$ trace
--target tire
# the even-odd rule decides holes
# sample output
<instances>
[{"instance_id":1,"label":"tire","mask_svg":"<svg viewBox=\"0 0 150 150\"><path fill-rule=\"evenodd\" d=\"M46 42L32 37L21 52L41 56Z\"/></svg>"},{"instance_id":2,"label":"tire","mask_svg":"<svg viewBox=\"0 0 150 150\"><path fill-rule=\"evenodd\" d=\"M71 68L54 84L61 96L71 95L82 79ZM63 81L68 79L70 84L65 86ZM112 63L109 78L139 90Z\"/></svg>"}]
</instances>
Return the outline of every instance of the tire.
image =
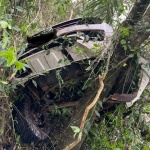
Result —
<instances>
[{"instance_id":1,"label":"tire","mask_svg":"<svg viewBox=\"0 0 150 150\"><path fill-rule=\"evenodd\" d=\"M44 119L43 123L39 124L35 121L38 119L37 115L40 108L40 106L32 101L30 97L26 96L21 102L17 102L16 105L16 110L13 111L13 115L15 120L16 120L15 125L15 129L17 134L20 135L21 140L25 143L30 143L34 142L35 143L39 141L44 140L47 138L50 131L49 124L50 124L47 116L43 112L42 116Z\"/></svg>"}]
</instances>

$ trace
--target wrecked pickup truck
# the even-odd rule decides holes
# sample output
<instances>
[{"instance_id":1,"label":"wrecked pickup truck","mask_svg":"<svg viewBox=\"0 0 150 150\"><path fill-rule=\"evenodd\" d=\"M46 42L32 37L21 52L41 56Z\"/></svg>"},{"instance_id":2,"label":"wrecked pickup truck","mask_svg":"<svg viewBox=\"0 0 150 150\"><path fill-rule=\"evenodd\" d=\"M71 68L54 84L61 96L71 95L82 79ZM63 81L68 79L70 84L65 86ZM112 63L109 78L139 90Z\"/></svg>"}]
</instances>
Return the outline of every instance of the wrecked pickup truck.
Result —
<instances>
[{"instance_id":1,"label":"wrecked pickup truck","mask_svg":"<svg viewBox=\"0 0 150 150\"><path fill-rule=\"evenodd\" d=\"M35 142L39 140L43 140L49 137L51 120L49 107L53 104L59 104L65 102L74 102L78 100L83 94L90 80L90 76L99 71L97 66L101 63L99 55L103 59L106 54L111 41L111 37L113 33L113 30L111 26L105 23L102 23L94 18L89 18L81 19L83 18L79 18L63 22L32 36L27 38L27 47L25 51L19 56L19 59L26 62L29 67L26 71L19 71L13 79L12 83L18 85L19 101L16 102L16 109L14 109L13 115L17 122L15 125L16 131L20 136L23 141L28 143ZM21 86L23 83L25 86L23 89ZM16 110L20 110L19 114ZM93 65L93 68L90 67Z\"/></svg>"}]
</instances>

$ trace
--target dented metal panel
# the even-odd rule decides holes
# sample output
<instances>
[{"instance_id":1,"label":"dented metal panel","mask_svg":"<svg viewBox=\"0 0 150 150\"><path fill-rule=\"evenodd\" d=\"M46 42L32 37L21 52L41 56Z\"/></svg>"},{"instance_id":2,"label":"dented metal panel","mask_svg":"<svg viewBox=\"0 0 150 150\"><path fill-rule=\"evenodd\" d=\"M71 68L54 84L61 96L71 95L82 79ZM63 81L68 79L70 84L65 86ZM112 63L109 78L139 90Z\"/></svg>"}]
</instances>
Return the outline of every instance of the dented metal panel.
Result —
<instances>
[{"instance_id":1,"label":"dented metal panel","mask_svg":"<svg viewBox=\"0 0 150 150\"><path fill-rule=\"evenodd\" d=\"M57 34L58 37L72 32L83 31L97 31L104 30L105 32L105 36L111 36L113 32L113 30L111 26L105 23L101 23L103 24L94 24L80 25L73 25L69 27L66 27L58 31Z\"/></svg>"},{"instance_id":2,"label":"dented metal panel","mask_svg":"<svg viewBox=\"0 0 150 150\"><path fill-rule=\"evenodd\" d=\"M65 60L67 59L66 58L60 50L57 49L59 48L54 48L50 49L49 55L48 53L47 55L48 51L48 50L46 51L44 50L42 51L32 55L26 58L27 63L30 67L33 73L46 72L46 71L54 69L65 66L70 64L70 62Z\"/></svg>"},{"instance_id":3,"label":"dented metal panel","mask_svg":"<svg viewBox=\"0 0 150 150\"><path fill-rule=\"evenodd\" d=\"M96 56L97 51L93 50L94 44L98 44L99 46L97 50L100 51L101 56L102 58L104 53L107 53L107 49L109 46L111 42L111 37L113 33L113 30L111 26L105 23L99 24L83 24L81 25L67 24L67 28L65 25L65 24L69 22L63 23L62 29L57 28L56 33L57 37L59 38L59 37L63 38L64 35L72 38L73 37L77 38L76 43L77 44L70 47L65 48L65 50L71 57L71 61L67 60L69 59L67 55L62 52L58 47L51 47L50 49L46 50L42 50L38 52L38 47L36 47L26 52L22 55L24 60L26 60L28 65L29 65L32 72L31 74L21 78L14 78L14 81L25 83L29 78L32 78L39 74L47 72L47 71L63 67L67 65L70 65L72 61L81 61L85 59L92 58L90 57ZM104 31L103 40L101 41L94 41L90 39L87 41L85 41L84 37L78 35L78 32L83 32L84 34L84 31L94 31L98 32L100 31ZM54 41L50 41L51 44ZM80 48L77 51L77 47ZM50 54L47 54L49 50ZM26 55L30 55L26 57L25 58ZM34 52L33 54L31 53Z\"/></svg>"},{"instance_id":4,"label":"dented metal panel","mask_svg":"<svg viewBox=\"0 0 150 150\"><path fill-rule=\"evenodd\" d=\"M92 57L93 53L91 50L85 47L79 43L77 43L77 47L78 47L82 50L78 51L80 50L77 50L77 48L73 46L66 49L67 51L71 56L74 61L77 61L84 60L84 59Z\"/></svg>"}]
</instances>

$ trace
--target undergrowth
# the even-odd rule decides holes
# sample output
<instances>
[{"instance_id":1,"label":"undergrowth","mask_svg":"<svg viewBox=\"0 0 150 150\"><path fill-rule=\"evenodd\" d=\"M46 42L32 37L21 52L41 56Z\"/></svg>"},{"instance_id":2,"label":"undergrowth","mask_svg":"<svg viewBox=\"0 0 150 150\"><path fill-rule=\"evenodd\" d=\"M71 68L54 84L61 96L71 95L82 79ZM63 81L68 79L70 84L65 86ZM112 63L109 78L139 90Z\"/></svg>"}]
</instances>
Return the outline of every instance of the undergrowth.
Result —
<instances>
[{"instance_id":1,"label":"undergrowth","mask_svg":"<svg viewBox=\"0 0 150 150\"><path fill-rule=\"evenodd\" d=\"M149 89L147 88L144 93L139 102L135 104L132 108L128 109L125 108L125 104L121 103L116 105L115 107L110 110L109 109L101 113L100 112L100 117L96 120L91 130L90 131L86 141L92 150L149 150L150 148L150 144L149 140L150 138L149 134L150 128L150 120L149 116L150 108L150 104L146 101L148 98L149 93ZM147 119L145 117L146 115Z\"/></svg>"}]
</instances>

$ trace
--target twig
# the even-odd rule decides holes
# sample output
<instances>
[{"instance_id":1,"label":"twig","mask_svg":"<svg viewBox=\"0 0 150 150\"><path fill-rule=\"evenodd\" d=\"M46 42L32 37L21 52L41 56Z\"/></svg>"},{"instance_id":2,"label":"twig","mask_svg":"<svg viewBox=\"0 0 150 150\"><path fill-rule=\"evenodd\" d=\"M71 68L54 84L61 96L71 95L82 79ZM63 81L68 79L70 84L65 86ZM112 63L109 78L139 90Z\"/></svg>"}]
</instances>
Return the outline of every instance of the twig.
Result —
<instances>
[{"instance_id":1,"label":"twig","mask_svg":"<svg viewBox=\"0 0 150 150\"><path fill-rule=\"evenodd\" d=\"M126 57L126 58L119 62L116 66L112 67L109 71L111 71L116 68L117 68L127 61L129 58L130 57Z\"/></svg>"},{"instance_id":2,"label":"twig","mask_svg":"<svg viewBox=\"0 0 150 150\"><path fill-rule=\"evenodd\" d=\"M48 108L48 112L49 110L50 112L56 108L56 107L59 108L68 107L75 106L79 104L79 101L74 101L76 102L67 102L59 104L49 106Z\"/></svg>"},{"instance_id":3,"label":"twig","mask_svg":"<svg viewBox=\"0 0 150 150\"><path fill-rule=\"evenodd\" d=\"M82 140L78 139L69 145L64 149L62 150L70 150L76 146L76 145Z\"/></svg>"},{"instance_id":4,"label":"twig","mask_svg":"<svg viewBox=\"0 0 150 150\"><path fill-rule=\"evenodd\" d=\"M0 108L0 109L6 112L8 110L4 108L4 106L3 106L1 107Z\"/></svg>"},{"instance_id":5,"label":"twig","mask_svg":"<svg viewBox=\"0 0 150 150\"><path fill-rule=\"evenodd\" d=\"M12 79L15 75L14 71L8 79L10 82Z\"/></svg>"},{"instance_id":6,"label":"twig","mask_svg":"<svg viewBox=\"0 0 150 150\"><path fill-rule=\"evenodd\" d=\"M87 116L89 112L94 106L97 102L104 87L103 78L103 77L99 75L99 82L100 86L94 99L92 103L86 107L84 114L82 118L81 125L80 124L80 129L83 130Z\"/></svg>"},{"instance_id":7,"label":"twig","mask_svg":"<svg viewBox=\"0 0 150 150\"><path fill-rule=\"evenodd\" d=\"M84 114L82 118L82 120L80 126L80 130L82 131L85 125L85 123L87 116L89 112L94 106L97 102L104 87L103 78L103 77L99 75L99 82L100 86L94 99L91 104L86 107ZM81 140L81 138L74 141L74 142L70 144L65 148L62 150L70 150L76 146Z\"/></svg>"},{"instance_id":8,"label":"twig","mask_svg":"<svg viewBox=\"0 0 150 150\"><path fill-rule=\"evenodd\" d=\"M38 11L36 15L32 21L30 24L29 22L29 24L26 28L27 30L29 26L36 21L38 17L41 10L41 0L39 0L38 4L39 8L38 6Z\"/></svg>"},{"instance_id":9,"label":"twig","mask_svg":"<svg viewBox=\"0 0 150 150\"><path fill-rule=\"evenodd\" d=\"M69 20L71 20L73 16L73 10L71 10Z\"/></svg>"},{"instance_id":10,"label":"twig","mask_svg":"<svg viewBox=\"0 0 150 150\"><path fill-rule=\"evenodd\" d=\"M7 98L9 96L0 96L0 98Z\"/></svg>"}]
</instances>

